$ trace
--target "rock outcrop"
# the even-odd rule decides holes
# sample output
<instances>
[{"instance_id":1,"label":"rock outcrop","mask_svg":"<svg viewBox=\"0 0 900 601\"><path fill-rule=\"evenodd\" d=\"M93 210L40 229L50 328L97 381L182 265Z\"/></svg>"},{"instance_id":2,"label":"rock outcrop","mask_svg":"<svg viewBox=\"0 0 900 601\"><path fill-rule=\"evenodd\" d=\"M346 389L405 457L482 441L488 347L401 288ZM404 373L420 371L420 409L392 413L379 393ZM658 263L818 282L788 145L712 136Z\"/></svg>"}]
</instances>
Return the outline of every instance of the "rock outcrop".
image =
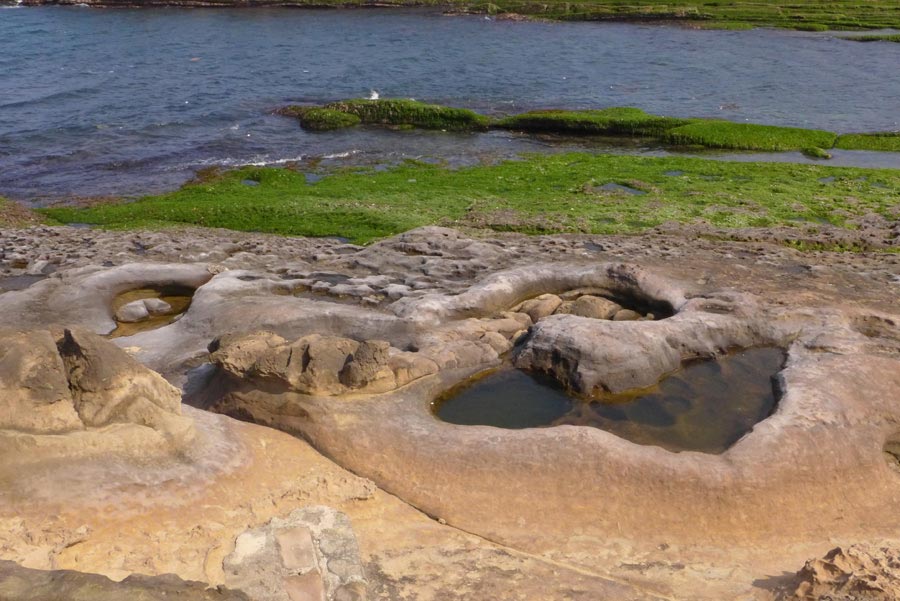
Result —
<instances>
[{"instance_id":1,"label":"rock outcrop","mask_svg":"<svg viewBox=\"0 0 900 601\"><path fill-rule=\"evenodd\" d=\"M0 332L0 408L0 447L5 450L33 448L56 449L75 454L120 450L130 447L137 452L151 451L142 445L148 444L171 451L184 449L194 438L193 422L181 415L181 393L159 375L143 366L118 347L96 335L79 329L66 329L59 332L44 330ZM4 455L4 461L15 461L17 455ZM104 444L104 434L108 434L108 444Z\"/></svg>"},{"instance_id":2,"label":"rock outcrop","mask_svg":"<svg viewBox=\"0 0 900 601\"><path fill-rule=\"evenodd\" d=\"M793 601L894 601L900 598L900 553L897 549L867 545L854 545L847 547L836 547L821 558L809 560L797 575L800 582L796 589L784 598Z\"/></svg>"},{"instance_id":3,"label":"rock outcrop","mask_svg":"<svg viewBox=\"0 0 900 601\"><path fill-rule=\"evenodd\" d=\"M414 353L400 351L385 341L356 341L348 338L312 334L290 342L271 332L256 332L248 334L223 337L214 341L210 358L214 364L233 376L303 394L326 396L356 393L365 394L376 394L394 390L414 380L438 372L435 362Z\"/></svg>"},{"instance_id":4,"label":"rock outcrop","mask_svg":"<svg viewBox=\"0 0 900 601\"><path fill-rule=\"evenodd\" d=\"M83 429L84 425L76 411L67 379L67 375L54 338L49 331L16 332L7 330L0 333L0 429L10 429L39 434L54 434Z\"/></svg>"}]
</instances>

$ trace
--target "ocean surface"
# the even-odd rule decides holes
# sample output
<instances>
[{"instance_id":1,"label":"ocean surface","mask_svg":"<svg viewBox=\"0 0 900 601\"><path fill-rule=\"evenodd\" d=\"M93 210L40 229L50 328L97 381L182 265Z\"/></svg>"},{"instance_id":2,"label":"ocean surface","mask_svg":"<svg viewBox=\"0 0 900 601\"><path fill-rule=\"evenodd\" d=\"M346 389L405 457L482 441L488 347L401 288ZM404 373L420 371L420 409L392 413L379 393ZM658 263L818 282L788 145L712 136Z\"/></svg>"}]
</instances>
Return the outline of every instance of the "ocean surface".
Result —
<instances>
[{"instance_id":1,"label":"ocean surface","mask_svg":"<svg viewBox=\"0 0 900 601\"><path fill-rule=\"evenodd\" d=\"M248 164L284 164L304 158L325 157L327 162L392 162L406 157L443 159L463 163L498 159L526 151L548 151L584 147L583 143L502 133L459 135L436 132L393 132L368 129L317 134L303 132L293 120L273 115L272 110L286 103L318 103L377 92L383 97L409 97L498 114L534 108L572 108L628 105L665 115L713 117L850 132L900 129L900 44L847 42L828 35L773 30L707 31L657 25L505 22L478 17L448 17L432 11L252 9L96 9L76 7L0 8L0 195L39 202L82 196L136 195L176 188L202 167ZM900 167L900 158L869 153L838 153L837 162ZM661 154L659 149L634 147L615 151ZM799 155L784 155L777 160L805 160Z\"/></svg>"}]
</instances>

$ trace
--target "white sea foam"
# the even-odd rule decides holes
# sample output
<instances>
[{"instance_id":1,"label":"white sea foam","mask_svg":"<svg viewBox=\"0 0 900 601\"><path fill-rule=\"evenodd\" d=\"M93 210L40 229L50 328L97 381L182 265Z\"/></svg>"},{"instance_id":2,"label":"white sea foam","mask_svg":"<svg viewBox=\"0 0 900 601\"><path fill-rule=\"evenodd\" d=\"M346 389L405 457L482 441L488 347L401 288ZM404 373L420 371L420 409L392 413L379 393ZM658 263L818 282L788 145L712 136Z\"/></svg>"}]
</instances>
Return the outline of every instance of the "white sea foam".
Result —
<instances>
[{"instance_id":1,"label":"white sea foam","mask_svg":"<svg viewBox=\"0 0 900 601\"><path fill-rule=\"evenodd\" d=\"M359 150L353 150L337 153L323 155L321 158L324 159L328 159L347 158L354 155L359 153Z\"/></svg>"}]
</instances>

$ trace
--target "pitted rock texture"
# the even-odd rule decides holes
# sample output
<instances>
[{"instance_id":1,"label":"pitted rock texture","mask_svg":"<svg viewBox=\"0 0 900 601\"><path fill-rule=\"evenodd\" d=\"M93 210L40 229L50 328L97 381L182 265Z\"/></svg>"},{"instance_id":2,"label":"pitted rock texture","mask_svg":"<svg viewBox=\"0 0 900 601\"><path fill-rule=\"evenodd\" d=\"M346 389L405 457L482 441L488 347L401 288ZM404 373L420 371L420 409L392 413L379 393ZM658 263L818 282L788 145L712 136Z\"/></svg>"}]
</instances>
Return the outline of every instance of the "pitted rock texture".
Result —
<instances>
[{"instance_id":1,"label":"pitted rock texture","mask_svg":"<svg viewBox=\"0 0 900 601\"><path fill-rule=\"evenodd\" d=\"M784 601L894 601L900 598L900 549L867 545L853 545L845 548L839 547L833 549L821 558L809 560L797 575L800 582L794 592L783 597Z\"/></svg>"},{"instance_id":2,"label":"pitted rock texture","mask_svg":"<svg viewBox=\"0 0 900 601\"><path fill-rule=\"evenodd\" d=\"M6 410L0 413L0 439L11 448L48 445L66 447L66 440L86 451L101 444L102 438L86 437L108 426L120 425L144 427L163 437L166 446L173 450L186 447L194 438L193 421L181 416L181 392L154 372L141 365L118 347L94 334L78 329L66 329L56 333L45 330L0 332L4 350L0 354L0 389ZM41 435L64 434L79 431L83 436L41 439ZM122 438L110 436L110 450L123 442Z\"/></svg>"},{"instance_id":3,"label":"pitted rock texture","mask_svg":"<svg viewBox=\"0 0 900 601\"><path fill-rule=\"evenodd\" d=\"M365 601L367 584L356 538L347 516L329 507L311 506L293 512L285 518L275 518L263 527L245 531L237 537L234 551L225 558L223 565L227 584L245 591L256 601Z\"/></svg>"}]
</instances>

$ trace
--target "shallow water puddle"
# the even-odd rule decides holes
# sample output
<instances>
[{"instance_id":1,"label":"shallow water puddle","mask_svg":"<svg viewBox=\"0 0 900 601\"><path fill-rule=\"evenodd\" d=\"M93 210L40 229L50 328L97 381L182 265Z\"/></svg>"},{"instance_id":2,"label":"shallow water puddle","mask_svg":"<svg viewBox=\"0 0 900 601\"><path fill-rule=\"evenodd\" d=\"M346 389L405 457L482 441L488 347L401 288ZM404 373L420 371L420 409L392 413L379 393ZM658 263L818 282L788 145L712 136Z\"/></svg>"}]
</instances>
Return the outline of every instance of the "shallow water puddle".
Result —
<instances>
[{"instance_id":1,"label":"shallow water puddle","mask_svg":"<svg viewBox=\"0 0 900 601\"><path fill-rule=\"evenodd\" d=\"M665 378L655 387L627 393L586 400L568 395L548 376L538 376L510 368L502 369L458 387L434 403L436 416L445 421L465 425L485 425L514 429L563 425L579 425L601 428L638 444L657 445L672 451L697 451L709 453L721 453L773 412L777 401L774 375L782 369L785 359L784 350L766 347L743 350L717 360L699 360L686 363L681 370Z\"/></svg>"},{"instance_id":2,"label":"shallow water puddle","mask_svg":"<svg viewBox=\"0 0 900 601\"><path fill-rule=\"evenodd\" d=\"M41 274L43 275L23 275L11 276L0 279L0 293L10 291L16 291L23 290L29 287L33 284L46 278L49 276Z\"/></svg>"},{"instance_id":3,"label":"shallow water puddle","mask_svg":"<svg viewBox=\"0 0 900 601\"><path fill-rule=\"evenodd\" d=\"M148 287L133 290L120 294L113 300L112 307L113 315L124 305L134 301L152 298L158 298L168 303L172 308L165 314L151 316L138 322L117 322L117 327L107 336L111 338L124 337L159 328L174 322L178 317L189 309L195 290L187 286L169 285L167 286Z\"/></svg>"}]
</instances>

